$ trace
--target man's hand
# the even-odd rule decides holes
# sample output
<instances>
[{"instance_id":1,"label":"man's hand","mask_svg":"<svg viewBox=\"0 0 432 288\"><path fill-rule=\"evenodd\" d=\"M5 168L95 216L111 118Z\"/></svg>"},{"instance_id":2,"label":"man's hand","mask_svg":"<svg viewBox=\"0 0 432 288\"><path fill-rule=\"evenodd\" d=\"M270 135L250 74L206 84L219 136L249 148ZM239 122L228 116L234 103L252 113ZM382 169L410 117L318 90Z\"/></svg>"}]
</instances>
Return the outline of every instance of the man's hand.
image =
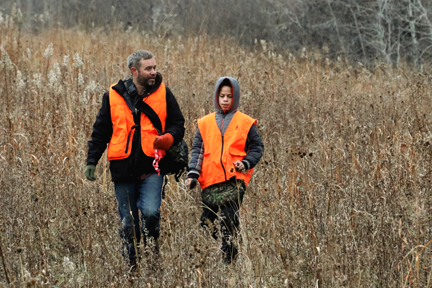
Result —
<instances>
[{"instance_id":1,"label":"man's hand","mask_svg":"<svg viewBox=\"0 0 432 288\"><path fill-rule=\"evenodd\" d=\"M95 170L96 166L97 165L94 165L90 164L85 167L85 175L87 180L91 181L95 181L96 179L94 175Z\"/></svg>"},{"instance_id":2,"label":"man's hand","mask_svg":"<svg viewBox=\"0 0 432 288\"><path fill-rule=\"evenodd\" d=\"M156 138L154 141L153 146L155 149L168 150L172 145L174 141L174 139L172 135L168 133L165 134L157 137Z\"/></svg>"},{"instance_id":3,"label":"man's hand","mask_svg":"<svg viewBox=\"0 0 432 288\"><path fill-rule=\"evenodd\" d=\"M188 189L192 190L191 189L195 188L197 181L197 179L193 178L188 178L186 184L188 188Z\"/></svg>"},{"instance_id":4,"label":"man's hand","mask_svg":"<svg viewBox=\"0 0 432 288\"><path fill-rule=\"evenodd\" d=\"M244 171L245 169L245 167L243 163L241 163L243 162L239 160L233 163L235 167L236 171Z\"/></svg>"}]
</instances>

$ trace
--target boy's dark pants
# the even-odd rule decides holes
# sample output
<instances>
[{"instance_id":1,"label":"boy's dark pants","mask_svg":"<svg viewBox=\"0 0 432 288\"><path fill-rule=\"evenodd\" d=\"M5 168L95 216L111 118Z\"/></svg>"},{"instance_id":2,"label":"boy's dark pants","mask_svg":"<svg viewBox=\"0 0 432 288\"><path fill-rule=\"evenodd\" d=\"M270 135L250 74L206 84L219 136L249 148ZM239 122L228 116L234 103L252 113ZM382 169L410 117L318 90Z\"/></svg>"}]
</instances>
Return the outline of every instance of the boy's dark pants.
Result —
<instances>
[{"instance_id":1,"label":"boy's dark pants","mask_svg":"<svg viewBox=\"0 0 432 288\"><path fill-rule=\"evenodd\" d=\"M237 249L233 244L231 239L236 238L236 236L239 231L239 209L242 202L246 187L243 180L238 180L233 177L230 180L207 187L202 192L202 200L204 205L201 217L201 226L208 228L211 232L213 238L217 239L217 232L213 225L215 221L218 217L217 213L220 212L220 217L222 237L222 249L226 254L227 257L231 257L232 260L237 253Z\"/></svg>"}]
</instances>

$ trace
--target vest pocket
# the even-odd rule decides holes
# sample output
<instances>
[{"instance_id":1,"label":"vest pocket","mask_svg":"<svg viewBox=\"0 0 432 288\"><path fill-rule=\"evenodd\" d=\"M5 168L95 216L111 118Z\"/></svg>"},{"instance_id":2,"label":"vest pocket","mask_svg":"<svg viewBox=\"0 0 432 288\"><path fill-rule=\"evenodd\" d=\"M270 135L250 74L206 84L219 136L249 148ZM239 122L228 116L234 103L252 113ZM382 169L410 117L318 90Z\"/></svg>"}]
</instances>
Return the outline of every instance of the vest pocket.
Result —
<instances>
[{"instance_id":1,"label":"vest pocket","mask_svg":"<svg viewBox=\"0 0 432 288\"><path fill-rule=\"evenodd\" d=\"M216 162L215 161L214 156L212 159L211 154L210 152L204 152L203 154L202 161L202 165L212 163Z\"/></svg>"},{"instance_id":2,"label":"vest pocket","mask_svg":"<svg viewBox=\"0 0 432 288\"><path fill-rule=\"evenodd\" d=\"M247 154L244 150L242 150L235 148L232 145L229 150L229 157L227 165L228 170L232 173L234 172L235 168L233 164L234 162L243 160Z\"/></svg>"},{"instance_id":3,"label":"vest pocket","mask_svg":"<svg viewBox=\"0 0 432 288\"><path fill-rule=\"evenodd\" d=\"M127 128L127 121L125 116L125 112L126 112L123 106L123 109L120 108L113 110L116 111L113 116L112 114L113 126L113 133L111 139L110 144L116 144L121 143L125 141L128 133ZM122 110L123 111L118 111L118 110ZM112 113L113 115L113 111L111 111ZM126 147L126 142L125 145Z\"/></svg>"},{"instance_id":4,"label":"vest pocket","mask_svg":"<svg viewBox=\"0 0 432 288\"><path fill-rule=\"evenodd\" d=\"M109 142L113 145L118 144L124 142L127 135L126 134L125 128L124 130L118 131L114 134L112 135L111 142ZM125 145L126 147L126 142Z\"/></svg>"},{"instance_id":5,"label":"vest pocket","mask_svg":"<svg viewBox=\"0 0 432 288\"><path fill-rule=\"evenodd\" d=\"M146 129L142 127L141 132L141 143L144 154L150 157L155 157L155 150L153 146L154 141L157 136L160 136L155 128L147 129Z\"/></svg>"},{"instance_id":6,"label":"vest pocket","mask_svg":"<svg viewBox=\"0 0 432 288\"><path fill-rule=\"evenodd\" d=\"M244 157L248 154L243 150L241 150L236 148L232 146L231 146L229 150L229 153L234 156Z\"/></svg>"}]
</instances>

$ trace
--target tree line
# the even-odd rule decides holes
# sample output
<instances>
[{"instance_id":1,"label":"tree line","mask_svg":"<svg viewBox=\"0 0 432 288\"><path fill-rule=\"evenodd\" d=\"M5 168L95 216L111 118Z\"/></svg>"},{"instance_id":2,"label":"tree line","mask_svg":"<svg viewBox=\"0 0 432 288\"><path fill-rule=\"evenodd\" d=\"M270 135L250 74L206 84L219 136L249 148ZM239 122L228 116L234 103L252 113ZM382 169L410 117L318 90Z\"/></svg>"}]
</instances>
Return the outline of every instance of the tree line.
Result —
<instances>
[{"instance_id":1,"label":"tree line","mask_svg":"<svg viewBox=\"0 0 432 288\"><path fill-rule=\"evenodd\" d=\"M276 49L285 50L289 49L292 53L300 53L304 47L308 49L318 48L328 53L328 57L344 56L352 60L364 63L378 58L386 63L398 63L402 60L417 64L421 64L430 59L432 54L432 1L422 0L234 0L132 0L128 1L110 0L2 0L0 10L4 15L22 12L23 29L30 29L35 32L52 27L82 27L86 29L102 28L107 30L114 29L138 29L146 34L156 34L168 37L174 37L204 33L216 37L234 37L239 44L252 47L256 41L265 40Z\"/></svg>"}]
</instances>

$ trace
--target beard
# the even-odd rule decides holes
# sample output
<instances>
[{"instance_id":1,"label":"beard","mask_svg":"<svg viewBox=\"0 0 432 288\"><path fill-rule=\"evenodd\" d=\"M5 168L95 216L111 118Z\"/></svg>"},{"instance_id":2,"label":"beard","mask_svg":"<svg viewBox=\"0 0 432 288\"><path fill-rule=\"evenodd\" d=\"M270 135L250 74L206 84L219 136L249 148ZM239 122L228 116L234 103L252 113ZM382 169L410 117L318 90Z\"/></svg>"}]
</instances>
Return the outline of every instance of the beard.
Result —
<instances>
[{"instance_id":1,"label":"beard","mask_svg":"<svg viewBox=\"0 0 432 288\"><path fill-rule=\"evenodd\" d=\"M137 82L141 85L145 87L147 87L151 86L155 84L155 78L149 77L145 77L141 75L138 75L137 80Z\"/></svg>"}]
</instances>

